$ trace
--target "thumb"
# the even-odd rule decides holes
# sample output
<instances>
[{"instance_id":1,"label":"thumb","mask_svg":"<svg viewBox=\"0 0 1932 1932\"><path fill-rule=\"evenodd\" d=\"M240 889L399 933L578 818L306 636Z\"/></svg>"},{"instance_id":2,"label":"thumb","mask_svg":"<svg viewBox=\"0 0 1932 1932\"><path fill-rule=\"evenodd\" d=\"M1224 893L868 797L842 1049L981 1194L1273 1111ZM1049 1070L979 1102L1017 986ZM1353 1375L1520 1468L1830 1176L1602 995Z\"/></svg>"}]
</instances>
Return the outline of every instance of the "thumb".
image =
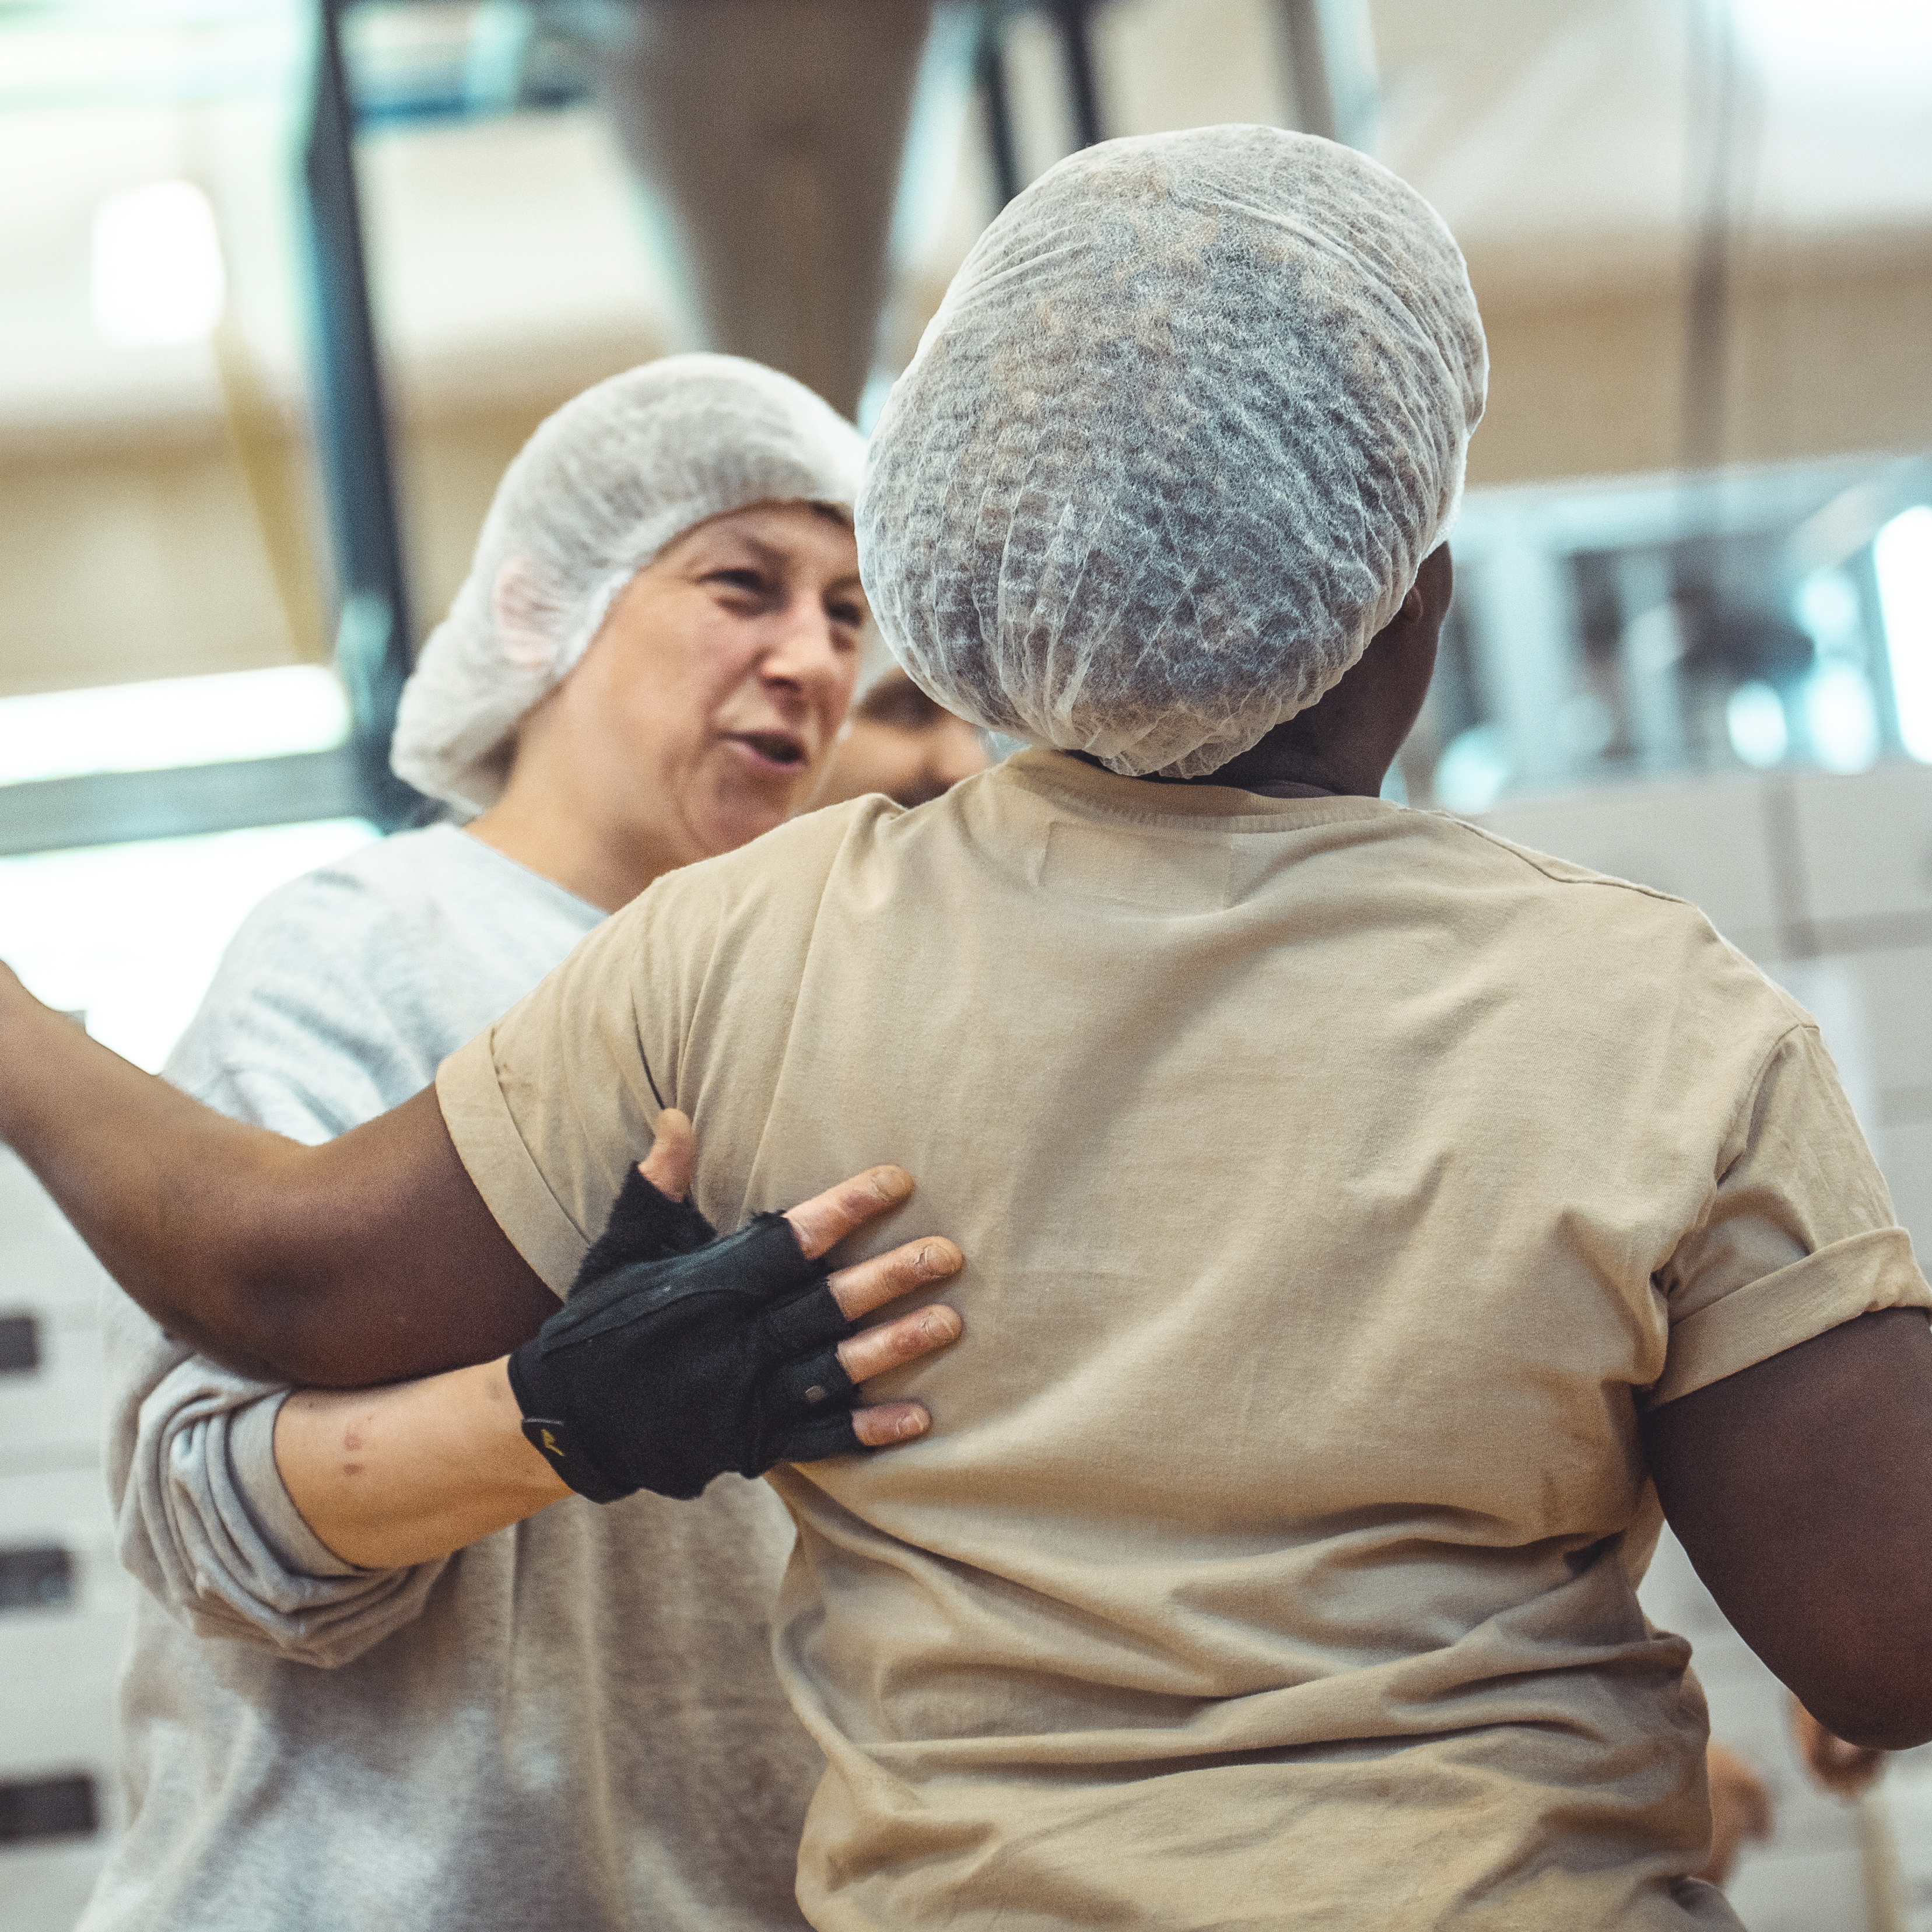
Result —
<instances>
[{"instance_id":1,"label":"thumb","mask_svg":"<svg viewBox=\"0 0 1932 1932\"><path fill-rule=\"evenodd\" d=\"M695 1161L695 1137L689 1118L680 1110L667 1108L658 1114L652 1149L639 1170L644 1178L668 1198L681 1201L688 1192Z\"/></svg>"}]
</instances>

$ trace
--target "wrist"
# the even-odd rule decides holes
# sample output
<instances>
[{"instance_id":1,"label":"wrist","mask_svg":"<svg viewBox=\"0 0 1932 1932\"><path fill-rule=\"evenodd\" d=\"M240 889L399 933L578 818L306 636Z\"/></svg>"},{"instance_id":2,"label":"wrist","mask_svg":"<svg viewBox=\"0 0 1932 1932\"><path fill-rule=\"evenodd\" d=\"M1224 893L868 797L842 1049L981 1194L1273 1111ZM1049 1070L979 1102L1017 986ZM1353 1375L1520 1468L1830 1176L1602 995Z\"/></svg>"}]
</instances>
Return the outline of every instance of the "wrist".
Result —
<instances>
[{"instance_id":1,"label":"wrist","mask_svg":"<svg viewBox=\"0 0 1932 1932\"><path fill-rule=\"evenodd\" d=\"M536 1508L572 1494L572 1488L526 1431L524 1416L510 1379L510 1356L457 1373L473 1380L472 1399L481 1422L480 1434L489 1444L491 1466L496 1482L526 1495Z\"/></svg>"},{"instance_id":2,"label":"wrist","mask_svg":"<svg viewBox=\"0 0 1932 1932\"><path fill-rule=\"evenodd\" d=\"M575 1492L599 1504L619 1500L635 1492L635 1486L615 1481L595 1458L584 1438L586 1432L565 1418L566 1404L550 1399L556 1391L541 1372L540 1338L533 1338L505 1359L507 1384L518 1412L520 1435L528 1447L538 1454L556 1478Z\"/></svg>"}]
</instances>

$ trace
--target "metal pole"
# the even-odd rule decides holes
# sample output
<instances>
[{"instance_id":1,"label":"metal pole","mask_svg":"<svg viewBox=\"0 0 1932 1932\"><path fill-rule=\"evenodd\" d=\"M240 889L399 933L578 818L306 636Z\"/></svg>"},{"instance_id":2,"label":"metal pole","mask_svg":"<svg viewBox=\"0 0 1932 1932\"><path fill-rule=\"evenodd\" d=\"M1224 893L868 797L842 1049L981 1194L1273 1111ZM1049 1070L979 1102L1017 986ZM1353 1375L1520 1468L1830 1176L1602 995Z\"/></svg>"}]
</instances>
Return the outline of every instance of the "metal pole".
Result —
<instances>
[{"instance_id":1,"label":"metal pole","mask_svg":"<svg viewBox=\"0 0 1932 1932\"><path fill-rule=\"evenodd\" d=\"M303 162L312 311L310 354L315 431L333 544L338 612L334 656L352 706L355 749L368 814L387 829L405 821L416 806L416 794L388 770L388 753L401 688L410 671L410 626L382 382L371 314L353 151L353 118L341 47L340 20L347 0L319 0L311 115Z\"/></svg>"},{"instance_id":2,"label":"metal pole","mask_svg":"<svg viewBox=\"0 0 1932 1932\"><path fill-rule=\"evenodd\" d=\"M1059 31L1078 147L1084 148L1098 143L1102 138L1090 29L1094 0L1054 0L1052 10Z\"/></svg>"},{"instance_id":3,"label":"metal pole","mask_svg":"<svg viewBox=\"0 0 1932 1932\"><path fill-rule=\"evenodd\" d=\"M1378 94L1372 34L1364 0L1279 0L1278 14L1295 107L1293 123L1299 129L1368 151L1374 146Z\"/></svg>"},{"instance_id":4,"label":"metal pole","mask_svg":"<svg viewBox=\"0 0 1932 1932\"><path fill-rule=\"evenodd\" d=\"M979 10L978 38L974 56L975 74L982 106L987 149L992 167L999 207L1004 208L1021 190L1022 186L1017 157L1004 57L1004 13L997 0L983 0Z\"/></svg>"}]
</instances>

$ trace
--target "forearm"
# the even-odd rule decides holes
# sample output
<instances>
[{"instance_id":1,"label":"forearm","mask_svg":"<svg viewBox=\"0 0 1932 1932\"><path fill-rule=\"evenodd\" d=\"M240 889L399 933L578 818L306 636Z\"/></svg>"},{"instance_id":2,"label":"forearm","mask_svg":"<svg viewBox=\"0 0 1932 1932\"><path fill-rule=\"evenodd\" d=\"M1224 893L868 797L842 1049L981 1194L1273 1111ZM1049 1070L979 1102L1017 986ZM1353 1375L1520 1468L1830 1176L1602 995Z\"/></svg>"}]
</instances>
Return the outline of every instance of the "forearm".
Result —
<instances>
[{"instance_id":1,"label":"forearm","mask_svg":"<svg viewBox=\"0 0 1932 1932\"><path fill-rule=\"evenodd\" d=\"M493 1360L534 1333L556 1302L494 1223L461 1165L430 1090L336 1140L311 1148L218 1114L114 1055L29 995L0 967L0 1138L16 1149L120 1286L164 1328L216 1360L246 1373L307 1386L358 1388Z\"/></svg>"},{"instance_id":2,"label":"forearm","mask_svg":"<svg viewBox=\"0 0 1932 1932\"><path fill-rule=\"evenodd\" d=\"M278 1469L296 1508L318 1538L344 1561L368 1568L398 1568L438 1558L522 1520L572 1492L525 1438L502 1359L402 1385L346 1392L302 1390L289 1398L277 1418L274 1447Z\"/></svg>"},{"instance_id":3,"label":"forearm","mask_svg":"<svg viewBox=\"0 0 1932 1932\"><path fill-rule=\"evenodd\" d=\"M250 1286L245 1258L250 1227L241 1205L268 1186L277 1162L296 1148L276 1135L214 1114L92 1040L68 1019L32 998L11 974L0 968L0 1136L34 1172L98 1258L129 1294L171 1333L244 1372L272 1372L273 1366L250 1346L238 1314Z\"/></svg>"}]
</instances>

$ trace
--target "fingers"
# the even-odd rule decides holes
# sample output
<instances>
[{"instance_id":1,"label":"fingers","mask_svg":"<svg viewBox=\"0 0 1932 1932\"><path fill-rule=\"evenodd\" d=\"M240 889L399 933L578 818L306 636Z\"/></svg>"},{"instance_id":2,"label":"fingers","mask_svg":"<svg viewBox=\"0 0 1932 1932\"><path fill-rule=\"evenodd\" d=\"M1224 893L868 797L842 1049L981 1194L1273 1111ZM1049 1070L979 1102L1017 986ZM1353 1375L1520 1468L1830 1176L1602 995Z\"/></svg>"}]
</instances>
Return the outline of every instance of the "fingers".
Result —
<instances>
[{"instance_id":1,"label":"fingers","mask_svg":"<svg viewBox=\"0 0 1932 1932\"><path fill-rule=\"evenodd\" d=\"M901 1402L872 1407L856 1411L851 1418L854 1430L860 1442L867 1448L882 1448L914 1439L926 1433L931 1426L931 1417L923 1407L917 1403Z\"/></svg>"},{"instance_id":2,"label":"fingers","mask_svg":"<svg viewBox=\"0 0 1932 1932\"><path fill-rule=\"evenodd\" d=\"M913 1181L902 1169L889 1165L872 1168L787 1211L805 1257L814 1259L863 1223L906 1199L913 1191Z\"/></svg>"},{"instance_id":3,"label":"fingers","mask_svg":"<svg viewBox=\"0 0 1932 1932\"><path fill-rule=\"evenodd\" d=\"M1822 1786L1843 1797L1856 1797L1873 1783L1883 1768L1886 1754L1879 1749L1851 1744L1830 1732L1794 1697L1791 1704L1792 1718L1801 1756L1814 1778Z\"/></svg>"},{"instance_id":4,"label":"fingers","mask_svg":"<svg viewBox=\"0 0 1932 1932\"><path fill-rule=\"evenodd\" d=\"M903 1294L956 1274L964 1264L964 1257L954 1244L942 1237L928 1237L830 1275L826 1282L842 1312L850 1320L866 1314Z\"/></svg>"},{"instance_id":5,"label":"fingers","mask_svg":"<svg viewBox=\"0 0 1932 1932\"><path fill-rule=\"evenodd\" d=\"M694 1134L689 1118L679 1109L666 1108L659 1113L652 1151L638 1169L644 1178L670 1200L682 1200L688 1191L695 1160Z\"/></svg>"},{"instance_id":6,"label":"fingers","mask_svg":"<svg viewBox=\"0 0 1932 1932\"><path fill-rule=\"evenodd\" d=\"M1810 1758L1810 1767L1819 1780L1828 1789L1844 1796L1858 1796L1876 1779L1883 1766L1885 1754L1874 1748L1852 1745L1828 1733L1822 1733L1819 1747Z\"/></svg>"},{"instance_id":7,"label":"fingers","mask_svg":"<svg viewBox=\"0 0 1932 1932\"><path fill-rule=\"evenodd\" d=\"M945 1348L958 1338L964 1325L956 1311L943 1305L933 1305L844 1340L836 1351L839 1364L855 1384Z\"/></svg>"}]
</instances>

